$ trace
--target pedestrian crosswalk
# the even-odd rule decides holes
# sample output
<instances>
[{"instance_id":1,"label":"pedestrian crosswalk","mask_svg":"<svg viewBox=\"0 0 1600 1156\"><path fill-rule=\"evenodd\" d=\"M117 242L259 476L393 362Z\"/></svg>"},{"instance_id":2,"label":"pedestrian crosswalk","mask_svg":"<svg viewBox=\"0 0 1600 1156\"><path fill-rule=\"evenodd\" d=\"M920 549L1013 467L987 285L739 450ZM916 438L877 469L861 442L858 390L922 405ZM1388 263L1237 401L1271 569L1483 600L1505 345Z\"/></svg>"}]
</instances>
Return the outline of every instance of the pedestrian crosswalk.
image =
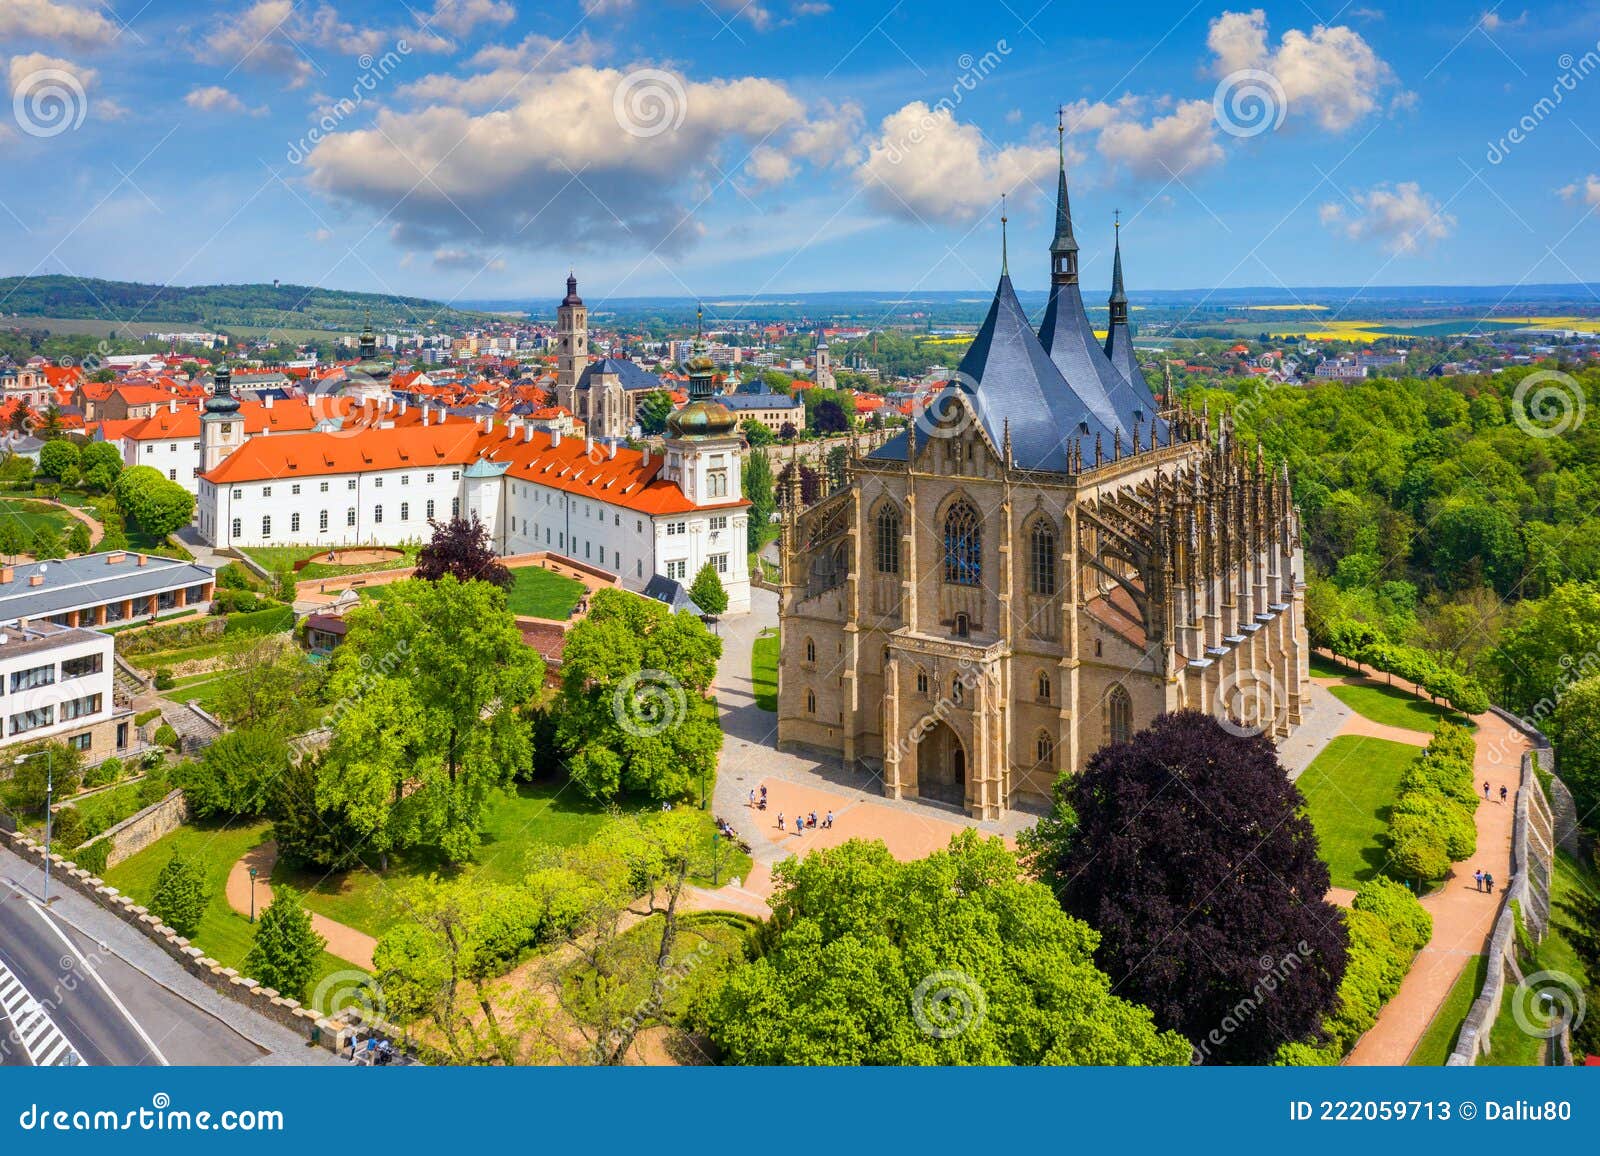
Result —
<instances>
[{"instance_id":1,"label":"pedestrian crosswalk","mask_svg":"<svg viewBox=\"0 0 1600 1156\"><path fill-rule=\"evenodd\" d=\"M10 1028L5 1046L19 1046L33 1066L81 1066L83 1062L44 1008L24 987L4 963L0 961L0 1007Z\"/></svg>"}]
</instances>

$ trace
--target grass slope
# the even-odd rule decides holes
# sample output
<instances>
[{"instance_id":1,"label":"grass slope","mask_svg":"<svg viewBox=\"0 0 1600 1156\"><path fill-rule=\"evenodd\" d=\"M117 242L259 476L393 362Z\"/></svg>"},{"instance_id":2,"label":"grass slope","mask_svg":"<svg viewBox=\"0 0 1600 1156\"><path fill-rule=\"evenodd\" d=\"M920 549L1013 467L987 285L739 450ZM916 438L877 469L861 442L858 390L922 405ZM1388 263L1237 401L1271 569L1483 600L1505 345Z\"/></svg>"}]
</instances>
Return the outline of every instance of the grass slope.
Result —
<instances>
[{"instance_id":1,"label":"grass slope","mask_svg":"<svg viewBox=\"0 0 1600 1156\"><path fill-rule=\"evenodd\" d=\"M1322 858L1329 864L1333 886L1355 889L1379 874L1387 860L1384 834L1403 770L1421 753L1420 748L1407 744L1362 736L1338 736L1295 782L1306 799L1306 810L1317 832Z\"/></svg>"},{"instance_id":2,"label":"grass slope","mask_svg":"<svg viewBox=\"0 0 1600 1156\"><path fill-rule=\"evenodd\" d=\"M1375 722L1401 728L1431 733L1444 721L1475 731L1477 725L1467 716L1412 695L1398 688L1378 685L1333 685L1328 688L1331 694L1356 713Z\"/></svg>"}]
</instances>

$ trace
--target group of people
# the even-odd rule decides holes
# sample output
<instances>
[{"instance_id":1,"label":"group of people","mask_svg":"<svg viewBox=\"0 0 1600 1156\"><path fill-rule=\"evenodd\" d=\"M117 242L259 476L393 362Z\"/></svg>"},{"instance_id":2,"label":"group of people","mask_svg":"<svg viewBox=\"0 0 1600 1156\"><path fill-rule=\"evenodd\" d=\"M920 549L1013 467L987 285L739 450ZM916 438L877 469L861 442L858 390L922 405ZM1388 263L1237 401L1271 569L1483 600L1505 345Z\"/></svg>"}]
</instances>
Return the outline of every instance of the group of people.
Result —
<instances>
[{"instance_id":1,"label":"group of people","mask_svg":"<svg viewBox=\"0 0 1600 1156\"><path fill-rule=\"evenodd\" d=\"M834 824L833 813L830 809L820 823L816 812L812 811L807 815L796 816L794 830L795 834L802 834L806 828L831 828ZM780 831L786 830L784 813L779 812L776 825Z\"/></svg>"},{"instance_id":2,"label":"group of people","mask_svg":"<svg viewBox=\"0 0 1600 1156\"><path fill-rule=\"evenodd\" d=\"M832 828L834 824L834 813L829 809L820 821L815 810L795 818L794 833L802 834L806 828ZM767 787L763 784L758 789L752 788L749 793L749 804L752 808L763 811L767 809ZM779 811L776 825L780 831L787 831L785 815Z\"/></svg>"},{"instance_id":3,"label":"group of people","mask_svg":"<svg viewBox=\"0 0 1600 1156\"><path fill-rule=\"evenodd\" d=\"M366 1039L364 1048L359 1048L360 1042L353 1031L349 1041L349 1058L351 1062L357 1062L359 1056L361 1062L368 1066L378 1066L392 1064L399 1054L389 1040L371 1036Z\"/></svg>"},{"instance_id":4,"label":"group of people","mask_svg":"<svg viewBox=\"0 0 1600 1156\"><path fill-rule=\"evenodd\" d=\"M1478 891L1485 891L1492 894L1494 890L1494 878L1492 874L1481 870L1476 870L1474 875Z\"/></svg>"},{"instance_id":5,"label":"group of people","mask_svg":"<svg viewBox=\"0 0 1600 1156\"><path fill-rule=\"evenodd\" d=\"M1499 789L1499 800L1503 805L1507 802L1509 793L1507 786L1502 784ZM1486 800L1490 800L1490 783L1486 779L1482 784L1483 795Z\"/></svg>"}]
</instances>

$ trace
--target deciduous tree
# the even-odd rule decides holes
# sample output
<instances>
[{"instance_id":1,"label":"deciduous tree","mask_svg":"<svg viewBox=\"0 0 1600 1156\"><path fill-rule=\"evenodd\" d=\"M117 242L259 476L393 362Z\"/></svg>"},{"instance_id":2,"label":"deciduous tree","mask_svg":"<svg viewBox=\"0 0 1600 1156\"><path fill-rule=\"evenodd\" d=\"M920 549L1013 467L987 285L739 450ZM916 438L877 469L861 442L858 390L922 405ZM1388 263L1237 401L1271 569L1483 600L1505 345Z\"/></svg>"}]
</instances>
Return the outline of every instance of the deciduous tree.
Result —
<instances>
[{"instance_id":1,"label":"deciduous tree","mask_svg":"<svg viewBox=\"0 0 1600 1156\"><path fill-rule=\"evenodd\" d=\"M469 517L455 517L443 522L434 522L432 539L419 551L415 578L437 581L448 573L460 582L481 581L503 588L510 588L513 580L509 571L500 561L487 528L473 511Z\"/></svg>"}]
</instances>

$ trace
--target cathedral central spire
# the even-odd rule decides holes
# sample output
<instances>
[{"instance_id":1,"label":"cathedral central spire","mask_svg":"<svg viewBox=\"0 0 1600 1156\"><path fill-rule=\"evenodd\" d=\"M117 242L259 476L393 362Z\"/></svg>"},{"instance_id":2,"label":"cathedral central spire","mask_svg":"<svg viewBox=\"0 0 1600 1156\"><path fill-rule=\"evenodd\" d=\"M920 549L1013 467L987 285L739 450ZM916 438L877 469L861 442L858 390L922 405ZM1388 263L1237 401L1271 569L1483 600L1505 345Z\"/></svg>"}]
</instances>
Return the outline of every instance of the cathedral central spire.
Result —
<instances>
[{"instance_id":1,"label":"cathedral central spire","mask_svg":"<svg viewBox=\"0 0 1600 1156\"><path fill-rule=\"evenodd\" d=\"M1120 251L1120 210L1115 210L1114 223L1114 258L1111 294L1109 300L1110 321L1113 325L1127 323L1128 305L1124 287L1122 265Z\"/></svg>"}]
</instances>

